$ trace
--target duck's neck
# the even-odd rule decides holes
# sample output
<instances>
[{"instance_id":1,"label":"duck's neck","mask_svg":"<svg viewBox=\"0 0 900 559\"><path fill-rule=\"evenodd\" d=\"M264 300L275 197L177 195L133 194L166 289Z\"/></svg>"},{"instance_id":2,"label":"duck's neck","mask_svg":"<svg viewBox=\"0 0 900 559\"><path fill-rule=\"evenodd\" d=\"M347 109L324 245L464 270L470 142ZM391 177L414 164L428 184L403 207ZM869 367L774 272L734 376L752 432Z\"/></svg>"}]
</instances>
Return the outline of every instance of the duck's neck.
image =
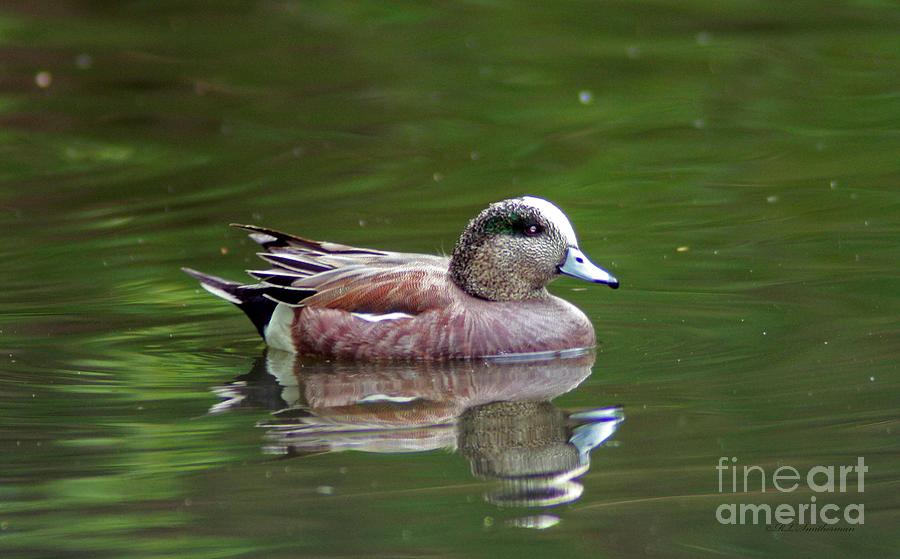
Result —
<instances>
[{"instance_id":1,"label":"duck's neck","mask_svg":"<svg viewBox=\"0 0 900 559\"><path fill-rule=\"evenodd\" d=\"M454 252L449 265L449 276L455 285L470 295L490 301L521 301L546 297L547 292L544 286L536 287L525 278L516 270L509 270L492 259L483 257L476 257L477 251L462 251L457 248Z\"/></svg>"}]
</instances>

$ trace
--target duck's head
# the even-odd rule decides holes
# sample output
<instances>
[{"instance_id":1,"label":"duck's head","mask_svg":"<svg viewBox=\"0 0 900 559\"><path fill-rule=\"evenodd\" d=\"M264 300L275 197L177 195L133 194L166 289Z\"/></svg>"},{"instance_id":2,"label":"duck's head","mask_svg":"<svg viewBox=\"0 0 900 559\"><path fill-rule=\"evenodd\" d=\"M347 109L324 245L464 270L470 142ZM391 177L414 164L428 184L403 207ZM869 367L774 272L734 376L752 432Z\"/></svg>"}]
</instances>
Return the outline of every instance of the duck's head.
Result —
<instances>
[{"instance_id":1,"label":"duck's head","mask_svg":"<svg viewBox=\"0 0 900 559\"><path fill-rule=\"evenodd\" d=\"M619 283L612 275L590 262L579 248L573 227L566 216L557 206L541 198L527 196L500 201L491 205L470 221L455 247L450 264L450 275L455 284L471 295L493 301L525 300L543 295L546 285L561 274L617 288Z\"/></svg>"}]
</instances>

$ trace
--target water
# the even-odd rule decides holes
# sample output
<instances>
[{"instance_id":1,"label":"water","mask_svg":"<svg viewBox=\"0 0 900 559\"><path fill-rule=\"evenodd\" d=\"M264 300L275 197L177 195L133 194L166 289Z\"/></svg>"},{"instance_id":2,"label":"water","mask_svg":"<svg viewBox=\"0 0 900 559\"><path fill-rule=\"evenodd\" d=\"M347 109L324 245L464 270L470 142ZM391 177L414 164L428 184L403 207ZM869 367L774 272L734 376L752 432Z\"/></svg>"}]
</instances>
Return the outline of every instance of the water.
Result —
<instances>
[{"instance_id":1,"label":"water","mask_svg":"<svg viewBox=\"0 0 900 559\"><path fill-rule=\"evenodd\" d=\"M0 280L0 551L3 557L179 557L524 556L890 556L897 549L898 241L900 124L898 11L888 2L706 3L474 3L443 6L326 2L113 3L7 2L0 10ZM420 387L462 377L477 389L487 374L474 370L332 371L320 364L294 384L273 382L271 359L240 312L200 291L178 268L186 265L235 279L254 264L253 248L228 222L257 223L343 243L406 251L448 252L466 221L489 202L524 193L547 197L568 211L587 254L623 281L618 292L561 279L551 288L593 318L601 344L590 372L525 404L461 403L441 391L407 402L386 400L312 410L299 387L359 378L412 378ZM554 508L523 498L497 464L526 464L528 445L552 444L571 453L580 412L612 413L614 429L579 463L566 492L540 486L535 494L566 497ZM731 494L727 472L721 494L716 466L723 455L766 469L867 464L863 493L850 481L847 493L815 493L804 483L794 493ZM815 495L820 505L864 503L866 519L850 533L779 533L758 525L721 525L715 510L727 503L809 504ZM401 422L358 434L373 408ZM310 438L309 422L325 417L339 424ZM510 459L477 441L478 433L520 458ZM434 426L416 430L428 413L438 413Z\"/></svg>"}]
</instances>

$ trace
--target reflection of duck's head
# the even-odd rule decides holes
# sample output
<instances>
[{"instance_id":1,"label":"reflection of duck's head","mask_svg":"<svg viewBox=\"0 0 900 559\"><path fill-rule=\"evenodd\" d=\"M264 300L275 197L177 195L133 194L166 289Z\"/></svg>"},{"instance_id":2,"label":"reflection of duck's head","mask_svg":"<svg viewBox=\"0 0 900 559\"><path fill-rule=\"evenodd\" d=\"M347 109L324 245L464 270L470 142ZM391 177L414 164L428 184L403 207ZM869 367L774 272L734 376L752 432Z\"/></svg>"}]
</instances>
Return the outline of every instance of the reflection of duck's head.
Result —
<instances>
[{"instance_id":1,"label":"reflection of duck's head","mask_svg":"<svg viewBox=\"0 0 900 559\"><path fill-rule=\"evenodd\" d=\"M570 502L578 498L583 490L582 486L572 480L587 471L589 464L589 451L608 439L622 420L620 407L594 410L588 414L567 414L549 402L497 402L468 409L461 417L458 431L460 452L469 460L474 475L503 481L500 489L488 495L488 500L500 505L547 506ZM587 432L596 433L595 437L584 437Z\"/></svg>"},{"instance_id":2,"label":"reflection of duck's head","mask_svg":"<svg viewBox=\"0 0 900 559\"><path fill-rule=\"evenodd\" d=\"M470 462L473 474L483 477L506 478L548 474L555 471L569 471L579 465L579 452L571 445L567 444L566 418L564 412L549 402L499 402L470 408L460 417L459 434L459 450Z\"/></svg>"}]
</instances>

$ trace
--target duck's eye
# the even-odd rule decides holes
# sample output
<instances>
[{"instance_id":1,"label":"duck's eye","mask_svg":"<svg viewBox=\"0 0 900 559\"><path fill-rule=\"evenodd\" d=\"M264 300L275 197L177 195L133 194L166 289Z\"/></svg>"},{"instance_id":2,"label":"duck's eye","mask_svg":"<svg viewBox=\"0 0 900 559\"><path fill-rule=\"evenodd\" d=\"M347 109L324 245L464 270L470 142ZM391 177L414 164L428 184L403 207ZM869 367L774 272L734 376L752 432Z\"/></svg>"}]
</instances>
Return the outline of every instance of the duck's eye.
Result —
<instances>
[{"instance_id":1,"label":"duck's eye","mask_svg":"<svg viewBox=\"0 0 900 559\"><path fill-rule=\"evenodd\" d=\"M542 233L543 229L540 225L536 224L530 224L525 226L524 232L526 236L533 237L538 235Z\"/></svg>"}]
</instances>

